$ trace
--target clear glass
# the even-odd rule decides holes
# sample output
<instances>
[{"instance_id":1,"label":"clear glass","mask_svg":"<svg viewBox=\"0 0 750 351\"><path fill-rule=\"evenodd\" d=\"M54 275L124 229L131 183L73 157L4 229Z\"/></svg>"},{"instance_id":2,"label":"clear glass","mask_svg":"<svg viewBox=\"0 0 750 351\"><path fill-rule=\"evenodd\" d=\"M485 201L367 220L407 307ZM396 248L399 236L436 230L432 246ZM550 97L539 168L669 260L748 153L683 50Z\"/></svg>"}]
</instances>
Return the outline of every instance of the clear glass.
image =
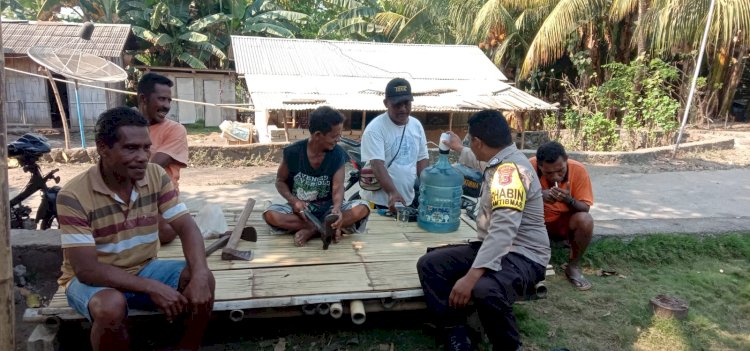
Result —
<instances>
[{"instance_id":1,"label":"clear glass","mask_svg":"<svg viewBox=\"0 0 750 351\"><path fill-rule=\"evenodd\" d=\"M409 209L400 203L395 205L397 211L396 216L397 225L400 227L406 227L409 221Z\"/></svg>"}]
</instances>

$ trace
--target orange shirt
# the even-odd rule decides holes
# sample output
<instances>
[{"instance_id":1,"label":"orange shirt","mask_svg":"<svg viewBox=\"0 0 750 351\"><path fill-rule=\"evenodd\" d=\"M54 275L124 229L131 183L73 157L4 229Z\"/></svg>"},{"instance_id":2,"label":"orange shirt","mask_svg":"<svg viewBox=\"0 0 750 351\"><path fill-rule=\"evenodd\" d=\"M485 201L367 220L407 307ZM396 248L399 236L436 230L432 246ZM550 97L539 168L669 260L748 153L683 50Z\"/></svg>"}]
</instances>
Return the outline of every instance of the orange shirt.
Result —
<instances>
[{"instance_id":1,"label":"orange shirt","mask_svg":"<svg viewBox=\"0 0 750 351\"><path fill-rule=\"evenodd\" d=\"M567 180L562 183L558 183L559 188L569 190L571 194L577 201L581 201L592 207L594 201L592 187L589 175L583 164L572 159L568 159L567 164ZM556 221L561 215L570 211L569 205L559 201L552 204L544 202L544 212L545 222L547 223ZM549 184L544 176L540 175L539 178L543 190L551 189L555 184ZM532 157L529 161L534 169L538 170L536 157Z\"/></svg>"},{"instance_id":2,"label":"orange shirt","mask_svg":"<svg viewBox=\"0 0 750 351\"><path fill-rule=\"evenodd\" d=\"M186 167L188 162L188 154L187 133L185 127L179 123L168 119L166 119L161 123L149 126L149 132L152 143L151 150L152 156L158 153L163 153L169 155L175 162L170 163L165 170L177 188L180 175L180 169Z\"/></svg>"}]
</instances>

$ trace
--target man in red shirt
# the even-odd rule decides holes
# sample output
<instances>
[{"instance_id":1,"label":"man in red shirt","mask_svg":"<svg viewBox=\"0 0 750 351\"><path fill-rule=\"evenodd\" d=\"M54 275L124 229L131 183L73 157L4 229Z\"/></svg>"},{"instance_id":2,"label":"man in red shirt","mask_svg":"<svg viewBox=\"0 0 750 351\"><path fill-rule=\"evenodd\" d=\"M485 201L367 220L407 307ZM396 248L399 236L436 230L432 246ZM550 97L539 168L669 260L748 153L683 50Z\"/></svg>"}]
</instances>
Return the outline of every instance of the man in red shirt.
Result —
<instances>
[{"instance_id":1,"label":"man in red shirt","mask_svg":"<svg viewBox=\"0 0 750 351\"><path fill-rule=\"evenodd\" d=\"M570 254L569 261L565 269L565 273L569 281L579 290L587 290L591 288L591 283L583 276L580 266L580 260L589 245L593 234L594 222L589 210L594 202L590 177L583 164L579 162L568 158L564 148L560 143L553 141L540 145L535 156L530 159L531 164L537 171L542 187L545 223L550 240L568 240L570 247Z\"/></svg>"}]
</instances>

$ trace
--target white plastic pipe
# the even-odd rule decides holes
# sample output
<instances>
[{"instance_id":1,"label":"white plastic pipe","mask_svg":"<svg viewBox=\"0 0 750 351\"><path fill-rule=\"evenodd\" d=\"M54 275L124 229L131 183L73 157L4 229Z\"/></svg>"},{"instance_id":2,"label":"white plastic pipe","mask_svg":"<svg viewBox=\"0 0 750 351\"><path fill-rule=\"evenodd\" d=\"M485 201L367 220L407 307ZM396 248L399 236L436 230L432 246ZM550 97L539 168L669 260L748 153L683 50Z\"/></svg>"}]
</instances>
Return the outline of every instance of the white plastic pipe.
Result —
<instances>
[{"instance_id":1,"label":"white plastic pipe","mask_svg":"<svg viewBox=\"0 0 750 351\"><path fill-rule=\"evenodd\" d=\"M366 320L366 313L363 302L360 300L352 300L350 303L350 308L351 318L352 322L356 325L362 325Z\"/></svg>"},{"instance_id":2,"label":"white plastic pipe","mask_svg":"<svg viewBox=\"0 0 750 351\"><path fill-rule=\"evenodd\" d=\"M306 304L302 306L303 313L306 315L313 315L317 313L317 305L313 304Z\"/></svg>"},{"instance_id":3,"label":"white plastic pipe","mask_svg":"<svg viewBox=\"0 0 750 351\"><path fill-rule=\"evenodd\" d=\"M542 298L546 298L547 294L547 288L545 285L544 281L541 281L535 285L535 289L537 298L542 299Z\"/></svg>"},{"instance_id":4,"label":"white plastic pipe","mask_svg":"<svg viewBox=\"0 0 750 351\"><path fill-rule=\"evenodd\" d=\"M318 314L322 315L326 315L330 313L331 307L332 306L328 303L322 303L318 304L316 309Z\"/></svg>"},{"instance_id":5,"label":"white plastic pipe","mask_svg":"<svg viewBox=\"0 0 750 351\"><path fill-rule=\"evenodd\" d=\"M342 317L343 313L343 306L341 302L337 302L330 305L330 314L334 319L338 319Z\"/></svg>"},{"instance_id":6,"label":"white plastic pipe","mask_svg":"<svg viewBox=\"0 0 750 351\"><path fill-rule=\"evenodd\" d=\"M397 301L395 299L388 297L390 298L385 298L381 299L381 301L383 308L387 309L391 309L395 306Z\"/></svg>"},{"instance_id":7,"label":"white plastic pipe","mask_svg":"<svg viewBox=\"0 0 750 351\"><path fill-rule=\"evenodd\" d=\"M239 322L243 320L244 316L244 311L242 310L233 310L229 312L229 319L234 322Z\"/></svg>"}]
</instances>

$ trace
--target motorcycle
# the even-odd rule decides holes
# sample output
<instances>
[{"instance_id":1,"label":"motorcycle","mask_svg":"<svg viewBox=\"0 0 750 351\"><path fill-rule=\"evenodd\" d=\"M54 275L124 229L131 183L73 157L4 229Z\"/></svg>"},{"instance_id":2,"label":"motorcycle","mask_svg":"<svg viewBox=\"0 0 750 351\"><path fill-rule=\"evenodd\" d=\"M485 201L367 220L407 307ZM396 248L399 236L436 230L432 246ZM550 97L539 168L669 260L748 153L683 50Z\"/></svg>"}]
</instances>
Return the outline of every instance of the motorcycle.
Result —
<instances>
[{"instance_id":1,"label":"motorcycle","mask_svg":"<svg viewBox=\"0 0 750 351\"><path fill-rule=\"evenodd\" d=\"M60 170L56 168L43 176L37 162L41 156L50 152L51 148L45 137L36 134L28 133L7 145L8 157L16 159L22 167L23 171L31 174L31 178L22 191L10 200L10 216L11 228L18 229L36 229L45 230L51 228L57 219L56 202L57 195L61 188L57 186L48 187L47 183L52 179L57 185L60 181L60 177L54 174ZM29 206L23 205L23 201L33 194L41 191L42 200L39 205L34 219L30 218L32 210Z\"/></svg>"},{"instance_id":2,"label":"motorcycle","mask_svg":"<svg viewBox=\"0 0 750 351\"><path fill-rule=\"evenodd\" d=\"M341 136L339 144L349 156L352 168L349 172L345 188L345 192L352 188L356 184L358 184L360 177L360 172L365 163L361 161L361 143L355 140ZM356 192L350 196L349 201L357 199L360 199L359 192Z\"/></svg>"}]
</instances>

